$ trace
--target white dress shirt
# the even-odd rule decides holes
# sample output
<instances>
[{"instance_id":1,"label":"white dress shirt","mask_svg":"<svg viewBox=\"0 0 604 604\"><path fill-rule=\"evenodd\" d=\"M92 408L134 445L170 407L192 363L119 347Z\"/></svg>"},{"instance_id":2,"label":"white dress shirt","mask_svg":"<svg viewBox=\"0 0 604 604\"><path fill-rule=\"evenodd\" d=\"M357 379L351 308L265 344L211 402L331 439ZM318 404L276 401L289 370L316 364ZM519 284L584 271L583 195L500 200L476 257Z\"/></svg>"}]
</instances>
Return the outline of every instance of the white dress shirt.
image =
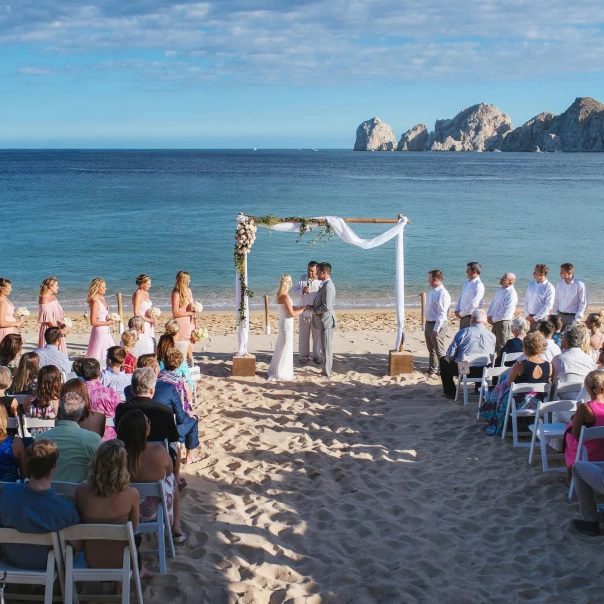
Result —
<instances>
[{"instance_id":1,"label":"white dress shirt","mask_svg":"<svg viewBox=\"0 0 604 604\"><path fill-rule=\"evenodd\" d=\"M543 320L547 318L550 312L553 307L555 295L555 287L546 279L541 283L534 281L530 283L525 294L524 305L524 312L526 316L531 316L536 320Z\"/></svg>"},{"instance_id":2,"label":"white dress shirt","mask_svg":"<svg viewBox=\"0 0 604 604\"><path fill-rule=\"evenodd\" d=\"M501 287L496 291L495 296L489 307L487 315L490 317L493 323L505 320L511 321L517 306L518 300L518 296L513 284L505 288Z\"/></svg>"},{"instance_id":3,"label":"white dress shirt","mask_svg":"<svg viewBox=\"0 0 604 604\"><path fill-rule=\"evenodd\" d=\"M462 292L455 309L463 317L471 314L473 311L482 307L482 302L484 297L485 289L479 277L467 280L463 287Z\"/></svg>"},{"instance_id":4,"label":"white dress shirt","mask_svg":"<svg viewBox=\"0 0 604 604\"><path fill-rule=\"evenodd\" d=\"M300 306L313 306L315 300L318 292L323 282L319 279L310 279L306 273L301 275L294 288L294 292L300 295ZM312 316L312 311L304 310L304 316ZM306 294L302 293L303 290L308 284L310 291Z\"/></svg>"},{"instance_id":5,"label":"white dress shirt","mask_svg":"<svg viewBox=\"0 0 604 604\"><path fill-rule=\"evenodd\" d=\"M563 278L558 282L555 292L555 299L553 309L553 314L564 313L570 313L574 314L577 321L582 319L588 304L587 299L586 289L583 282L573 277L569 284Z\"/></svg>"},{"instance_id":6,"label":"white dress shirt","mask_svg":"<svg viewBox=\"0 0 604 604\"><path fill-rule=\"evenodd\" d=\"M433 331L439 332L447 321L448 313L451 303L451 296L442 283L440 285L433 289L427 294L425 310L425 321L434 321L435 323Z\"/></svg>"},{"instance_id":7,"label":"white dress shirt","mask_svg":"<svg viewBox=\"0 0 604 604\"><path fill-rule=\"evenodd\" d=\"M553 359L552 363L554 370L554 380L557 379L559 383L563 383L576 380L583 380L587 374L597 368L596 364L590 355L586 354L579 348L571 348L564 351Z\"/></svg>"}]
</instances>

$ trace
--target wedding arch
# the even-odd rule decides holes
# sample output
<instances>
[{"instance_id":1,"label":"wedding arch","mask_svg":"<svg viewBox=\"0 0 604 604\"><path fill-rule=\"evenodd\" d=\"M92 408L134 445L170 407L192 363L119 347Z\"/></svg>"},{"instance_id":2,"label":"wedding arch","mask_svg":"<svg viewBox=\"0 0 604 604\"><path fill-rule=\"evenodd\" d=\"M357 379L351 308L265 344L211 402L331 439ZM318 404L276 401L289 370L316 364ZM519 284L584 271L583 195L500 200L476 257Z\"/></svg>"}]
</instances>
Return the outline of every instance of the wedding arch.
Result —
<instances>
[{"instance_id":1,"label":"wedding arch","mask_svg":"<svg viewBox=\"0 0 604 604\"><path fill-rule=\"evenodd\" d=\"M277 218L272 215L260 217L250 216L239 212L235 240L234 258L237 275L236 280L236 301L238 312L238 351L235 356L240 357L247 354L249 335L249 298L254 295L248 287L247 259L256 237L257 226L263 226L281 232L298 233L298 242L306 233L320 229L313 242L326 241L337 235L343 242L365 249L370 249L380 246L396 236L395 292L397 329L394 350L401 350L404 339L404 251L403 242L404 228L410 221L400 213L397 219L363 218L351 218L345 219L333 216L306 218L301 217ZM396 224L392 228L372 239L362 239L347 225L350 223Z\"/></svg>"}]
</instances>

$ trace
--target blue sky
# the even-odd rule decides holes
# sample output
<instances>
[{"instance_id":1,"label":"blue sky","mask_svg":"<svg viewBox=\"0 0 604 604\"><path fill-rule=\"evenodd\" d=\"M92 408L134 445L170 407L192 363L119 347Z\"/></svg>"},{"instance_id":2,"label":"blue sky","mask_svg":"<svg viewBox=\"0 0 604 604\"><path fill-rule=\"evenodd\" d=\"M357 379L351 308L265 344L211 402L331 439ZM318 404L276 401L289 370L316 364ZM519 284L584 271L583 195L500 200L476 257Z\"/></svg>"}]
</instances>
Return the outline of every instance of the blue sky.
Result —
<instances>
[{"instance_id":1,"label":"blue sky","mask_svg":"<svg viewBox=\"0 0 604 604\"><path fill-rule=\"evenodd\" d=\"M391 125L398 137L414 124L425 123L431 129L436 119L451 117L465 107L480 102L494 103L519 125L543 110L563 112L577 96L592 96L604 102L604 3L600 0L413 0L212 0L205 2L145 0L111 0L89 3L85 0L10 0L0 7L0 147L181 148L299 147L352 148L357 124L376 115Z\"/></svg>"}]
</instances>

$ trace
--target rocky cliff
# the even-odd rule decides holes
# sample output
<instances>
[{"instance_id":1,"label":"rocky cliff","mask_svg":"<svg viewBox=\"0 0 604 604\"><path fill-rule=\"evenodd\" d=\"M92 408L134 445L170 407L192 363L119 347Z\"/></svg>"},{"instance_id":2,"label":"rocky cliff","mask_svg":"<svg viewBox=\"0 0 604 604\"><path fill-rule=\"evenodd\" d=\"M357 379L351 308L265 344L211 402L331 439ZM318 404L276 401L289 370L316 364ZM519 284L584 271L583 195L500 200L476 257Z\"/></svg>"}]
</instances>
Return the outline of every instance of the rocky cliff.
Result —
<instances>
[{"instance_id":1,"label":"rocky cliff","mask_svg":"<svg viewBox=\"0 0 604 604\"><path fill-rule=\"evenodd\" d=\"M555 151L560 150L560 142L556 135L551 136L549 131L552 121L556 118L556 114L549 112L543 112L533 118L518 128L515 129L506 136L502 146L502 151L535 151L540 150Z\"/></svg>"},{"instance_id":2,"label":"rocky cliff","mask_svg":"<svg viewBox=\"0 0 604 604\"><path fill-rule=\"evenodd\" d=\"M397 145L395 134L390 126L375 116L374 118L361 123L358 128L356 134L356 139L354 147L354 151L390 151L396 149Z\"/></svg>"},{"instance_id":3,"label":"rocky cliff","mask_svg":"<svg viewBox=\"0 0 604 604\"><path fill-rule=\"evenodd\" d=\"M422 151L426 150L429 136L429 132L424 124L419 124L414 127L403 134L398 144L397 150L402 151Z\"/></svg>"}]
</instances>

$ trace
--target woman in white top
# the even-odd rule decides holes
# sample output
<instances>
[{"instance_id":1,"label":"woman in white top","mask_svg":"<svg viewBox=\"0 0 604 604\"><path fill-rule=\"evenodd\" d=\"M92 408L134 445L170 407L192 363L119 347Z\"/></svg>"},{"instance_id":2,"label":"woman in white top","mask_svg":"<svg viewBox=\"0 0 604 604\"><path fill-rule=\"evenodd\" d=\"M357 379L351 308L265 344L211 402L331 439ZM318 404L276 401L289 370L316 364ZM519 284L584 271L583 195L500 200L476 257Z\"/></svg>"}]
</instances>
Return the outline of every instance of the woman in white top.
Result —
<instances>
[{"instance_id":1,"label":"woman in white top","mask_svg":"<svg viewBox=\"0 0 604 604\"><path fill-rule=\"evenodd\" d=\"M292 279L290 275L286 274L281 276L280 284L276 297L277 304L279 309L279 315L278 336L271 362L268 369L268 379L272 381L290 380L294 380L293 355L294 318L300 315L304 312L304 307L297 306L293 306L291 298L288 293L292 286Z\"/></svg>"}]
</instances>

